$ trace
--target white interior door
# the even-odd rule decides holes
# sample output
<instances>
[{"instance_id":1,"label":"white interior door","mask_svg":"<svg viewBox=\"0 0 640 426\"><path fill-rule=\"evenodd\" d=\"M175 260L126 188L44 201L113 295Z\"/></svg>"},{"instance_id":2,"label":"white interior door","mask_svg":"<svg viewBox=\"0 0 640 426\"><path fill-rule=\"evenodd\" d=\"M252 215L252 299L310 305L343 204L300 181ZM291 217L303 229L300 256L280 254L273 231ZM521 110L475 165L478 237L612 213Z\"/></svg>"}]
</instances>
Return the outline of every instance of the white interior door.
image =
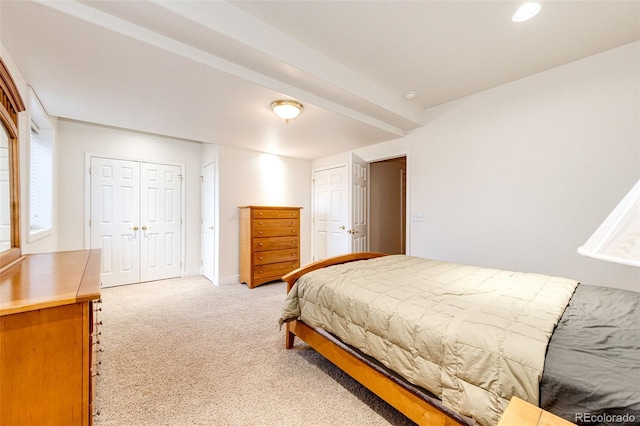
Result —
<instances>
[{"instance_id":1,"label":"white interior door","mask_svg":"<svg viewBox=\"0 0 640 426\"><path fill-rule=\"evenodd\" d=\"M116 285L135 283L140 281L140 187L139 162L129 161L92 157L91 162L91 248L102 248L101 277L102 285L106 287Z\"/></svg>"},{"instance_id":2,"label":"white interior door","mask_svg":"<svg viewBox=\"0 0 640 426\"><path fill-rule=\"evenodd\" d=\"M201 192L202 214L202 249L202 274L213 283L215 278L215 197L215 164L211 163L202 168L202 183Z\"/></svg>"},{"instance_id":3,"label":"white interior door","mask_svg":"<svg viewBox=\"0 0 640 426\"><path fill-rule=\"evenodd\" d=\"M143 282L180 276L180 249L181 205L180 199L181 189L181 170L180 166L149 163L142 162L140 166L141 183L140 190L140 281Z\"/></svg>"},{"instance_id":4,"label":"white interior door","mask_svg":"<svg viewBox=\"0 0 640 426\"><path fill-rule=\"evenodd\" d=\"M313 228L314 236L314 260L319 260L329 257L349 253L350 235L346 232L350 224L348 211L349 207L348 198L348 180L347 165L339 167L314 172L313 184L314 194Z\"/></svg>"},{"instance_id":5,"label":"white interior door","mask_svg":"<svg viewBox=\"0 0 640 426\"><path fill-rule=\"evenodd\" d=\"M351 211L351 227L348 232L351 234L349 252L363 252L369 250L368 227L368 209L369 203L368 199L369 171L368 163L356 155L351 152L350 170L350 184L351 192L349 195Z\"/></svg>"},{"instance_id":6,"label":"white interior door","mask_svg":"<svg viewBox=\"0 0 640 426\"><path fill-rule=\"evenodd\" d=\"M162 165L129 160L91 157L90 224L90 247L102 249L101 276L102 287L106 287L176 277L181 273L181 188L181 167L173 165Z\"/></svg>"}]
</instances>

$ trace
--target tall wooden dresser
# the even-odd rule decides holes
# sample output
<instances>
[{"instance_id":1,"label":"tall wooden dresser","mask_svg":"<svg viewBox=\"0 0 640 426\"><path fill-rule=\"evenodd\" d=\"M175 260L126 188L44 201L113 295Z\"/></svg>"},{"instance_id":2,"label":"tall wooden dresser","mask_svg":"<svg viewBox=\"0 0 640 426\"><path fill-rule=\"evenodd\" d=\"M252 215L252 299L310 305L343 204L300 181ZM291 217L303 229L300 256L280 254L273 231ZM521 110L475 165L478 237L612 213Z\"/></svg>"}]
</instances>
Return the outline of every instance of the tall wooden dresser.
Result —
<instances>
[{"instance_id":1,"label":"tall wooden dresser","mask_svg":"<svg viewBox=\"0 0 640 426\"><path fill-rule=\"evenodd\" d=\"M248 206L244 206L240 208L240 283L246 283L249 289L271 281L279 280L283 275L296 269L300 266L300 207Z\"/></svg>"},{"instance_id":2,"label":"tall wooden dresser","mask_svg":"<svg viewBox=\"0 0 640 426\"><path fill-rule=\"evenodd\" d=\"M93 424L95 383L97 373L98 301L100 297L100 250L84 250L45 254L27 255L23 260L0 273L0 425L14 426L43 425L87 426Z\"/></svg>"}]
</instances>

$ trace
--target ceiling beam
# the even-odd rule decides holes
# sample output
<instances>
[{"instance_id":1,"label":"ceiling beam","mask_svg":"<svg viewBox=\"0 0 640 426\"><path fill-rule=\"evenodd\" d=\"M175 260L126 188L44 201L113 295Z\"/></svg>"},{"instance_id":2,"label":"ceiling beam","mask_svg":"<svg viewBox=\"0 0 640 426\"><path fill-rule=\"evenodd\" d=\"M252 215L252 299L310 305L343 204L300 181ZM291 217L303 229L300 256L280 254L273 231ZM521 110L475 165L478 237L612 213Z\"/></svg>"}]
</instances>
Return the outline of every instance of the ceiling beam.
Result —
<instances>
[{"instance_id":1,"label":"ceiling beam","mask_svg":"<svg viewBox=\"0 0 640 426\"><path fill-rule=\"evenodd\" d=\"M72 16L100 26L235 76L294 98L351 118L402 137L407 130L421 126L424 122L424 112L421 108L360 75L235 7L225 2L165 2L151 1L137 4L149 9L145 15L158 14L165 22L171 17L173 31L169 35L160 33L157 24L154 28L143 18L118 13L118 8L106 11L98 9L100 3L54 2L43 0L41 4ZM207 35L207 45L193 46L194 37Z\"/></svg>"}]
</instances>

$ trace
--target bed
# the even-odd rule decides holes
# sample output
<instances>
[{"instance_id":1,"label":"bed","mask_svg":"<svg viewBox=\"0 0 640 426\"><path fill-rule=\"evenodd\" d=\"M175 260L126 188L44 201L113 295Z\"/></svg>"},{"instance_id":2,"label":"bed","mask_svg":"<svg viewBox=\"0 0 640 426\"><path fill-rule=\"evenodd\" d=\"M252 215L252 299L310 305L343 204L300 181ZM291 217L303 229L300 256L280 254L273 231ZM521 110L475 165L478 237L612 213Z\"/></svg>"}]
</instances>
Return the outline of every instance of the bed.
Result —
<instances>
[{"instance_id":1,"label":"bed","mask_svg":"<svg viewBox=\"0 0 640 426\"><path fill-rule=\"evenodd\" d=\"M419 425L496 425L511 397L516 396L579 424L628 424L635 424L640 418L640 368L639 293L580 285L574 280L544 275L504 271L399 255L389 256L379 253L354 253L313 263L284 276L288 293L281 320L287 326L285 347L292 348L295 335Z\"/></svg>"}]
</instances>

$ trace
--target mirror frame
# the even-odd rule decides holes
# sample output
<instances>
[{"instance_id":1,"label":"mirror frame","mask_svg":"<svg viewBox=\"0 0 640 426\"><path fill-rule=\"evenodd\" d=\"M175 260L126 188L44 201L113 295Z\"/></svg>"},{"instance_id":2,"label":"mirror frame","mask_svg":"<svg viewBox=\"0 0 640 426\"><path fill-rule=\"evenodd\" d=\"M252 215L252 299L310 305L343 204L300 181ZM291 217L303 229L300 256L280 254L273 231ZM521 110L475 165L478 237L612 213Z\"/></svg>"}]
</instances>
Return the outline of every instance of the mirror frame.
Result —
<instances>
[{"instance_id":1,"label":"mirror frame","mask_svg":"<svg viewBox=\"0 0 640 426\"><path fill-rule=\"evenodd\" d=\"M0 58L0 121L8 134L9 152L10 205L11 227L11 248L0 253L0 272L22 259L20 232L20 190L18 129L19 113L25 111L25 107L15 84L2 58Z\"/></svg>"}]
</instances>

